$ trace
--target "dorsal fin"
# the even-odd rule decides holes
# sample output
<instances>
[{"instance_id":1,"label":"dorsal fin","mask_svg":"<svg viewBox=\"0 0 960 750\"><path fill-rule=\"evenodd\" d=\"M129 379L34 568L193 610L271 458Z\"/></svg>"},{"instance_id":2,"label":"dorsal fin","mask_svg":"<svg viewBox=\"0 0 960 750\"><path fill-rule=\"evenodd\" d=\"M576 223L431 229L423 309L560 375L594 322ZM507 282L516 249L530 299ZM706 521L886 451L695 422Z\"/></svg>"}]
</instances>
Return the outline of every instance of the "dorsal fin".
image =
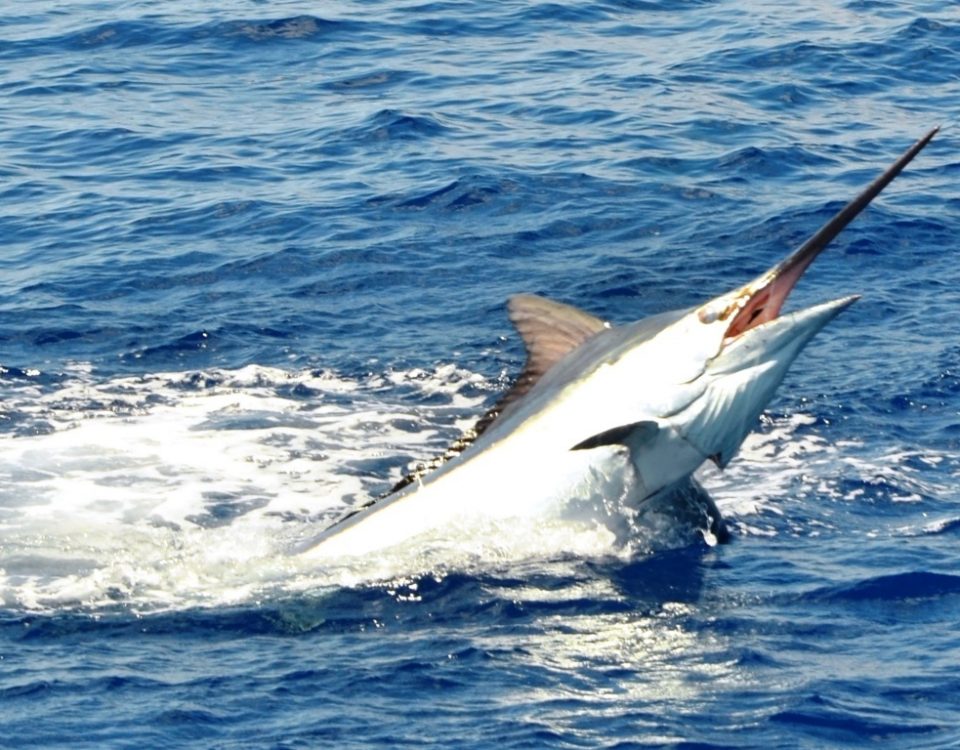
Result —
<instances>
[{"instance_id":1,"label":"dorsal fin","mask_svg":"<svg viewBox=\"0 0 960 750\"><path fill-rule=\"evenodd\" d=\"M508 312L511 321L524 341L528 356L523 374L533 376L538 379L561 358L598 332L610 326L606 322L577 308L534 295L524 294L511 297L508 301Z\"/></svg>"},{"instance_id":2,"label":"dorsal fin","mask_svg":"<svg viewBox=\"0 0 960 750\"><path fill-rule=\"evenodd\" d=\"M530 294L512 296L508 301L508 316L523 340L528 356L523 370L512 386L494 406L480 418L473 428L475 435L479 435L512 404L528 392L539 379L564 356L601 330L611 327L608 323L575 307Z\"/></svg>"},{"instance_id":3,"label":"dorsal fin","mask_svg":"<svg viewBox=\"0 0 960 750\"><path fill-rule=\"evenodd\" d=\"M391 494L411 484L463 451L507 409L531 389L536 382L561 358L598 332L610 327L608 323L577 308L531 294L520 294L508 299L508 316L523 340L527 354L527 360L523 371L511 387L491 409L441 456L419 466L404 477L386 494Z\"/></svg>"}]
</instances>

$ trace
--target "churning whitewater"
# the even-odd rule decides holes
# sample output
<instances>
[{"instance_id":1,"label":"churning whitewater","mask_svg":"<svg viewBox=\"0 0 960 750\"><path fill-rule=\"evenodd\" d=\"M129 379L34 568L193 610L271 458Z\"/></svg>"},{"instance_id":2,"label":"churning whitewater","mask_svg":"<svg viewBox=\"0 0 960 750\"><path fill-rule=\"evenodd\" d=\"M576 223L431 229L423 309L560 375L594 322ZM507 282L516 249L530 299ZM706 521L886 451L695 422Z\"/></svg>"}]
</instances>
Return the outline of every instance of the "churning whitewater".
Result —
<instances>
[{"instance_id":1,"label":"churning whitewater","mask_svg":"<svg viewBox=\"0 0 960 750\"><path fill-rule=\"evenodd\" d=\"M122 602L139 611L248 603L289 593L401 578L426 572L486 570L525 559L563 567L568 557L634 556L687 538L670 539L674 519L648 519L648 527L624 545L600 523L582 521L478 524L412 548L322 565L297 552L311 536L365 498L385 492L400 476L399 465L390 473L384 467L402 456L432 455L460 435L501 384L449 365L432 372L415 370L355 380L317 371L292 372L251 366L241 370L167 373L95 383L80 367L55 386L35 384L27 373L5 397L17 430L0 436L4 482L4 561L0 590L5 606L33 610L110 607ZM814 435L797 436L809 419L800 414L766 422L761 433L748 437L740 458L722 474L711 468L703 478L738 534L772 534L756 516L773 509L768 500L811 472L827 477L835 466L861 464L865 474L888 469L885 456L855 458ZM827 481L822 490L842 495L843 489ZM910 470L894 470L906 481ZM603 511L591 506L583 517Z\"/></svg>"}]
</instances>

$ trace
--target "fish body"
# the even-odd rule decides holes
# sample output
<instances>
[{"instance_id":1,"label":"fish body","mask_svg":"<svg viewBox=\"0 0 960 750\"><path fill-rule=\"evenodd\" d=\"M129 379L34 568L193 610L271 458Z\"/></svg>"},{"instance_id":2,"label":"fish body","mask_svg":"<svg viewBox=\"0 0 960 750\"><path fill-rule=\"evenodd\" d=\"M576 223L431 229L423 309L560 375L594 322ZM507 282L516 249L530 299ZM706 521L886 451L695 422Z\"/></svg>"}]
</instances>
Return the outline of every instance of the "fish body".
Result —
<instances>
[{"instance_id":1,"label":"fish body","mask_svg":"<svg viewBox=\"0 0 960 750\"><path fill-rule=\"evenodd\" d=\"M442 531L449 534L478 522L583 517L587 522L608 499L634 517L655 506L684 504L716 538L725 533L717 508L695 485L691 475L708 459L722 468L732 459L802 348L834 317L858 298L847 296L781 316L781 306L804 270L841 230L902 170L938 131L934 128L793 254L751 282L690 309L662 313L627 325L614 326L581 310L533 295L518 295L508 300L509 315L525 343L528 363L514 387L479 423L476 441L431 474L417 478L390 495L342 519L306 545L307 554L318 556L364 555ZM629 533L631 524L620 521L620 532Z\"/></svg>"}]
</instances>

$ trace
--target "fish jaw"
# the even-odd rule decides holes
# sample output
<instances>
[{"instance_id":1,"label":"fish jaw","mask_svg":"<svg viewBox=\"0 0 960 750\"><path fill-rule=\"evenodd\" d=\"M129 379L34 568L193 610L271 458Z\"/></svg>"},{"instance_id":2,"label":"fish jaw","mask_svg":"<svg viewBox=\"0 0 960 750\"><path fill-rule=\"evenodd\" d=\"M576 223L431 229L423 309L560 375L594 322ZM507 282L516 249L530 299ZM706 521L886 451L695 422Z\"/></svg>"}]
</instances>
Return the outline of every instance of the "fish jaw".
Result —
<instances>
[{"instance_id":1,"label":"fish jaw","mask_svg":"<svg viewBox=\"0 0 960 750\"><path fill-rule=\"evenodd\" d=\"M747 434L755 427L757 420L783 379L790 366L810 340L837 315L860 298L854 295L827 302L781 316L726 341L719 355L709 363L704 374L705 386L704 395L687 409L671 418L678 432L703 455L709 458L722 468L733 458Z\"/></svg>"}]
</instances>

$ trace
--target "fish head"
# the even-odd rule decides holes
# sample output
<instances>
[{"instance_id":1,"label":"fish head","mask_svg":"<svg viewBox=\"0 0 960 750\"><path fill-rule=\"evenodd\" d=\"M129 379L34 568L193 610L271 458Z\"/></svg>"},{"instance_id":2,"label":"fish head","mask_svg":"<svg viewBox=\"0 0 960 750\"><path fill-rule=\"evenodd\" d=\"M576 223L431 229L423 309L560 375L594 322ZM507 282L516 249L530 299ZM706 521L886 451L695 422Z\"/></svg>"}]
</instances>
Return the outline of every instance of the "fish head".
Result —
<instances>
[{"instance_id":1,"label":"fish head","mask_svg":"<svg viewBox=\"0 0 960 750\"><path fill-rule=\"evenodd\" d=\"M714 298L689 314L703 330L702 339L709 339L713 346L699 377L702 395L670 419L677 432L703 456L723 467L731 460L765 408L793 362L809 341L838 314L858 299L858 295L846 296L781 315L783 303L802 273L792 257L740 288Z\"/></svg>"},{"instance_id":2,"label":"fish head","mask_svg":"<svg viewBox=\"0 0 960 750\"><path fill-rule=\"evenodd\" d=\"M724 467L732 458L773 395L789 367L804 347L828 322L858 299L858 295L846 296L783 315L781 311L788 296L807 268L844 227L884 189L932 138L938 129L934 128L919 140L883 173L792 254L747 284L721 295L694 309L677 323L690 333L692 345L700 357L707 353L699 376L700 396L667 418L677 433L701 455Z\"/></svg>"}]
</instances>

